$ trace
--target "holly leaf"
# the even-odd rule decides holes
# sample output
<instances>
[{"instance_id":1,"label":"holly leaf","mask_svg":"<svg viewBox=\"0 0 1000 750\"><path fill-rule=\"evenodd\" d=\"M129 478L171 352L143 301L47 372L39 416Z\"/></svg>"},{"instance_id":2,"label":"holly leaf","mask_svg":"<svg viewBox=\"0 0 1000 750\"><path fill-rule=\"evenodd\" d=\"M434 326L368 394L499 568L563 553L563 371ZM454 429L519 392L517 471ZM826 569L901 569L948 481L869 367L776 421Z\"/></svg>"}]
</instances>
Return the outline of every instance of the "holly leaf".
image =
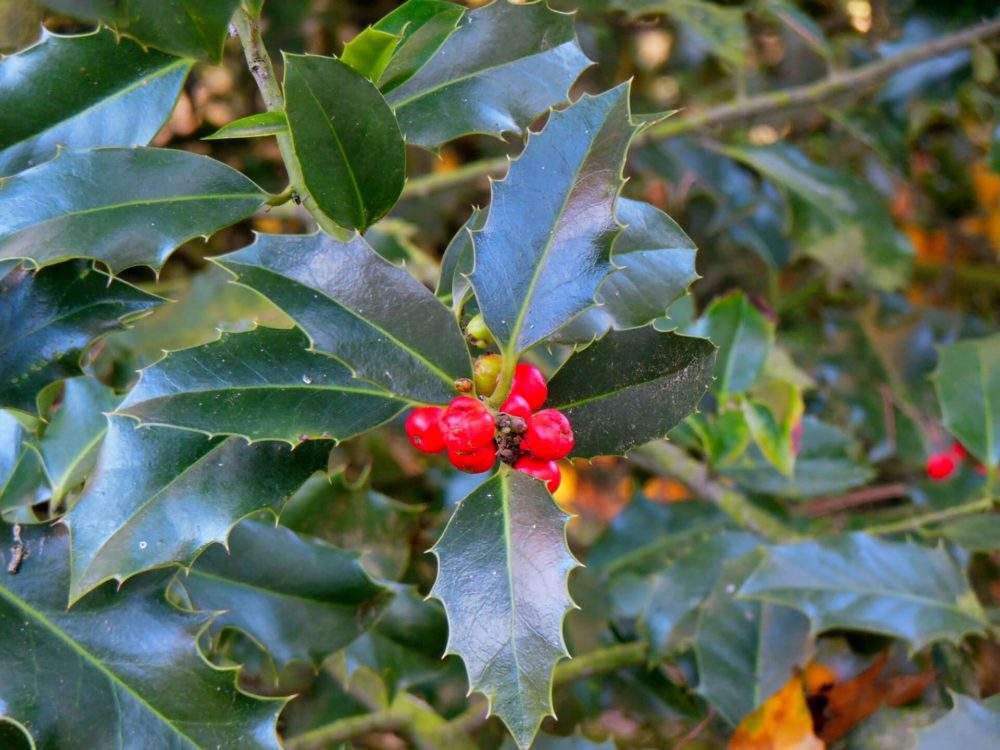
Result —
<instances>
[{"instance_id":1,"label":"holly leaf","mask_svg":"<svg viewBox=\"0 0 1000 750\"><path fill-rule=\"evenodd\" d=\"M663 436L695 408L708 389L715 354L713 346L707 340L662 332L647 327L626 331L614 331L570 358L549 382L549 406L564 411L573 427L575 439L573 455L583 457L614 454L622 455L634 447Z\"/></svg>"},{"instance_id":2,"label":"holly leaf","mask_svg":"<svg viewBox=\"0 0 1000 750\"><path fill-rule=\"evenodd\" d=\"M401 39L399 35L372 27L367 27L345 44L341 55L340 60L358 72L370 81L377 82L382 75Z\"/></svg>"},{"instance_id":3,"label":"holly leaf","mask_svg":"<svg viewBox=\"0 0 1000 750\"><path fill-rule=\"evenodd\" d=\"M726 147L726 154L756 169L792 194L795 218L803 238L801 244L807 254L825 265L835 274L883 289L895 289L907 282L911 267L913 249L906 237L896 228L880 196L867 184L846 173L816 164L795 148L783 143L759 147Z\"/></svg>"},{"instance_id":4,"label":"holly leaf","mask_svg":"<svg viewBox=\"0 0 1000 750\"><path fill-rule=\"evenodd\" d=\"M5 301L0 317L0 405L34 413L36 396L43 387L57 380L82 374L80 358L85 347L96 338L123 327L122 321L158 304L161 300L117 279L112 278L94 269L86 261L62 264L33 273L26 270L14 270L0 280L0 297Z\"/></svg>"},{"instance_id":5,"label":"holly leaf","mask_svg":"<svg viewBox=\"0 0 1000 750\"><path fill-rule=\"evenodd\" d=\"M112 584L103 587L67 611L66 607L69 551L69 536L64 529L33 527L22 529L26 555L18 573L0 577L0 691L3 716L28 729L36 747L157 747L235 750L279 750L274 724L284 701L255 699L237 690L234 670L215 669L198 653L197 640L211 618L204 613L184 613L168 603L164 594L169 573L157 572L134 579L118 592ZM0 536L9 540L12 528L0 523Z\"/></svg>"},{"instance_id":6,"label":"holly leaf","mask_svg":"<svg viewBox=\"0 0 1000 750\"><path fill-rule=\"evenodd\" d=\"M224 544L232 527L244 517L264 509L276 515L285 501L313 472L324 469L330 444L320 442L303 444L294 450L275 442L249 444L239 438L207 438L201 433L160 427L137 428L130 418L112 416L95 468L80 499L65 518L72 534L70 597L71 603L110 578L120 582L142 571L174 564L190 565L204 547L216 542Z\"/></svg>"},{"instance_id":7,"label":"holly leaf","mask_svg":"<svg viewBox=\"0 0 1000 750\"><path fill-rule=\"evenodd\" d=\"M373 25L375 29L401 36L400 41L378 82L381 90L385 93L397 87L407 80L418 70L423 67L454 32L459 21L466 12L466 8L444 0L408 0Z\"/></svg>"},{"instance_id":8,"label":"holly leaf","mask_svg":"<svg viewBox=\"0 0 1000 750\"><path fill-rule=\"evenodd\" d=\"M239 278L239 282L258 291L285 311L308 335L315 350L330 354L347 364L358 377L378 385L397 397L432 403L448 403L455 395L454 380L472 377L468 349L451 312L410 274L377 255L360 236L344 242L319 234L303 236L258 235L255 244L217 260Z\"/></svg>"},{"instance_id":9,"label":"holly leaf","mask_svg":"<svg viewBox=\"0 0 1000 750\"><path fill-rule=\"evenodd\" d=\"M698 690L718 711L723 718L734 726L785 685L798 667L804 667L810 656L812 644L808 619L796 610L776 604L736 599L736 592L760 562L762 552L758 549L737 559L722 563L721 572L699 611L694 640L699 679Z\"/></svg>"},{"instance_id":10,"label":"holly leaf","mask_svg":"<svg viewBox=\"0 0 1000 750\"><path fill-rule=\"evenodd\" d=\"M202 140L220 140L262 137L284 133L288 131L288 124L284 111L268 111L247 116L228 123L212 134L203 138Z\"/></svg>"},{"instance_id":11,"label":"holly leaf","mask_svg":"<svg viewBox=\"0 0 1000 750\"><path fill-rule=\"evenodd\" d=\"M961 569L942 548L929 548L910 542L889 542L859 532L821 541L775 546L768 549L766 559L741 587L740 596L793 607L802 611L810 618L814 632L843 628L883 634L907 640L915 651L936 640L946 640L957 643L968 633L982 632L986 625L985 616Z\"/></svg>"},{"instance_id":12,"label":"holly leaf","mask_svg":"<svg viewBox=\"0 0 1000 750\"><path fill-rule=\"evenodd\" d=\"M234 527L228 539L228 551L220 545L213 545L201 555L187 574L179 573L176 579L196 609L221 612L212 626L237 628L251 636L281 665L296 659L319 664L329 655L345 647L370 628L393 595L375 582L360 565L358 556L296 533L290 529L256 520L246 520Z\"/></svg>"},{"instance_id":13,"label":"holly leaf","mask_svg":"<svg viewBox=\"0 0 1000 750\"><path fill-rule=\"evenodd\" d=\"M1000 334L985 338L959 342L942 348L937 368L932 376L942 410L945 425L970 453L986 466L994 466L1000 463Z\"/></svg>"},{"instance_id":14,"label":"holly leaf","mask_svg":"<svg viewBox=\"0 0 1000 750\"><path fill-rule=\"evenodd\" d=\"M22 257L38 267L76 257L94 258L103 262L114 272L137 264L159 268L177 245L198 236L206 236L254 213L265 201L265 195L251 180L221 162L183 150L144 148L62 151L55 159L10 177L0 179L0 259Z\"/></svg>"},{"instance_id":15,"label":"holly leaf","mask_svg":"<svg viewBox=\"0 0 1000 750\"><path fill-rule=\"evenodd\" d=\"M592 741L578 733L573 736L564 736L540 734L532 745L532 750L615 750L615 744L609 739L603 742ZM502 747L502 750L514 750L518 745L509 737Z\"/></svg>"},{"instance_id":16,"label":"holly leaf","mask_svg":"<svg viewBox=\"0 0 1000 750\"><path fill-rule=\"evenodd\" d=\"M952 692L953 707L943 718L925 728L917 730L915 750L941 750L958 747L987 747L1000 741L1000 700L995 696L985 701L977 701L970 697Z\"/></svg>"},{"instance_id":17,"label":"holly leaf","mask_svg":"<svg viewBox=\"0 0 1000 750\"><path fill-rule=\"evenodd\" d=\"M202 58L215 62L221 62L224 41L228 34L228 26L240 0L200 0L196 4L183 0L44 0L44 5L59 12L83 21L106 24L120 34L131 37L143 44L155 47L178 55Z\"/></svg>"},{"instance_id":18,"label":"holly leaf","mask_svg":"<svg viewBox=\"0 0 1000 750\"><path fill-rule=\"evenodd\" d=\"M699 277L695 270L696 247L679 226L665 213L645 202L619 198L616 205L617 220L625 226L612 245L612 262L616 268L599 288L596 298L597 306L586 310L558 332L559 341L567 343L587 343L603 336L611 329L620 330L640 327L664 316L670 305L684 295L689 285Z\"/></svg>"},{"instance_id":19,"label":"holly leaf","mask_svg":"<svg viewBox=\"0 0 1000 750\"><path fill-rule=\"evenodd\" d=\"M45 31L37 44L0 62L0 98L5 102L0 117L0 175L9 175L53 158L59 145L75 148L92 148L108 146L141 146L150 142L170 115L193 62L151 50L147 51L129 39L119 39L111 30L99 30L90 34L75 36L59 36Z\"/></svg>"},{"instance_id":20,"label":"holly leaf","mask_svg":"<svg viewBox=\"0 0 1000 750\"><path fill-rule=\"evenodd\" d=\"M81 483L93 465L98 448L106 432L107 426L106 412L113 411L120 400L109 388L92 377L65 379L62 388L60 405L51 416L39 444L39 449L52 494L53 503L58 504L69 490Z\"/></svg>"},{"instance_id":21,"label":"holly leaf","mask_svg":"<svg viewBox=\"0 0 1000 750\"><path fill-rule=\"evenodd\" d=\"M622 171L627 148L637 128L630 121L628 83L595 97L587 95L565 110L552 113L543 132L531 138L518 160L512 163L505 179L492 183L492 203L483 229L472 233L476 259L470 278L484 318L500 345L514 356L552 334L579 313L595 304L595 292L612 269L610 258L611 246L621 229L614 216L614 203L623 184Z\"/></svg>"},{"instance_id":22,"label":"holly leaf","mask_svg":"<svg viewBox=\"0 0 1000 750\"><path fill-rule=\"evenodd\" d=\"M306 187L320 209L341 226L363 231L392 208L401 193L405 177L405 148L403 138L393 113L374 84L349 65L337 59L313 55L286 54L284 86L287 118L295 153Z\"/></svg>"},{"instance_id":23,"label":"holly leaf","mask_svg":"<svg viewBox=\"0 0 1000 750\"><path fill-rule=\"evenodd\" d=\"M387 93L387 100L395 111L407 143L431 148L464 135L479 133L498 136L510 130L518 133L551 107L567 99L569 87L589 64L576 39L573 16L552 11L545 3L514 4L507 2L495 2L465 14L454 31L414 74ZM440 39L445 27L431 34L434 41ZM404 73L417 66L408 61ZM433 42L423 49L433 48Z\"/></svg>"},{"instance_id":24,"label":"holly leaf","mask_svg":"<svg viewBox=\"0 0 1000 750\"><path fill-rule=\"evenodd\" d=\"M340 441L369 430L398 414L406 404L370 385L354 379L349 369L331 357L308 350L308 338L299 331L261 328L252 332L223 335L214 343L171 353L142 372L139 383L131 390L117 412L137 418L142 423L203 431L211 436L222 434L243 436L249 440L283 440L294 445L306 439L331 438Z\"/></svg>"},{"instance_id":25,"label":"holly leaf","mask_svg":"<svg viewBox=\"0 0 1000 750\"><path fill-rule=\"evenodd\" d=\"M743 291L738 290L713 300L700 319L687 330L690 334L709 338L720 348L715 361L715 382L712 390L719 395L720 402L732 395L742 393L752 385L762 371L775 339L775 324L755 307Z\"/></svg>"},{"instance_id":26,"label":"holly leaf","mask_svg":"<svg viewBox=\"0 0 1000 750\"><path fill-rule=\"evenodd\" d=\"M448 244L441 259L438 283L435 294L445 302L450 302L452 308L458 310L465 302L471 293L471 285L469 278L474 262L474 250L471 232L483 228L487 214L485 210L476 208Z\"/></svg>"},{"instance_id":27,"label":"holly leaf","mask_svg":"<svg viewBox=\"0 0 1000 750\"><path fill-rule=\"evenodd\" d=\"M557 507L542 483L527 475L502 468L459 503L440 540L431 550L438 559L438 576L430 594L443 603L450 628L447 652L459 655L466 664L471 689L484 693L492 711L502 719L522 750L530 745L544 716L553 714L551 674L557 660L568 655L562 634L563 617L573 605L567 587L567 575L577 564L565 542L566 515Z\"/></svg>"},{"instance_id":28,"label":"holly leaf","mask_svg":"<svg viewBox=\"0 0 1000 750\"><path fill-rule=\"evenodd\" d=\"M5 410L0 410L0 511L7 511L33 504L40 499L39 495L44 486L44 470L35 435L13 414Z\"/></svg>"}]
</instances>

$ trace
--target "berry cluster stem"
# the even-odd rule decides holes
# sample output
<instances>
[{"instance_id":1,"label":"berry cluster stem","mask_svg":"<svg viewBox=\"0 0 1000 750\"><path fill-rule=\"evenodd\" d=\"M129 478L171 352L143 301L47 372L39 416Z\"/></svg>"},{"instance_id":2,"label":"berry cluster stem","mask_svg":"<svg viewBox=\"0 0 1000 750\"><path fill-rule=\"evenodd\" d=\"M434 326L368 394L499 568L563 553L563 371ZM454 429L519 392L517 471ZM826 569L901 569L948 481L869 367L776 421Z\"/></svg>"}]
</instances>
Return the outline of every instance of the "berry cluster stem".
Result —
<instances>
[{"instance_id":1,"label":"berry cluster stem","mask_svg":"<svg viewBox=\"0 0 1000 750\"><path fill-rule=\"evenodd\" d=\"M510 393L513 383L515 371L518 363L518 359L515 352L504 349L501 353L502 360L500 373L498 378L497 385L491 397L488 399L487 404L494 409L498 409L506 400Z\"/></svg>"}]
</instances>

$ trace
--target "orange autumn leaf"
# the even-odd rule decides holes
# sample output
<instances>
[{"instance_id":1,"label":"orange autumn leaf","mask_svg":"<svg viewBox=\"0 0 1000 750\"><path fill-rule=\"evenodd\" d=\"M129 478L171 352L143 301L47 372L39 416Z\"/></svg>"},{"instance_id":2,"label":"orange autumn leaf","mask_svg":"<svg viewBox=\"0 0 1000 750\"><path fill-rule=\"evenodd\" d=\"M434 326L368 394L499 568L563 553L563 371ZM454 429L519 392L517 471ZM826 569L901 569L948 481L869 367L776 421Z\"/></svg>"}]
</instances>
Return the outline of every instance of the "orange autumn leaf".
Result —
<instances>
[{"instance_id":1,"label":"orange autumn leaf","mask_svg":"<svg viewBox=\"0 0 1000 750\"><path fill-rule=\"evenodd\" d=\"M687 485L672 479L661 477L656 477L648 480L643 486L643 495L648 499L654 502L667 503L682 501L691 498L692 494Z\"/></svg>"},{"instance_id":2,"label":"orange autumn leaf","mask_svg":"<svg viewBox=\"0 0 1000 750\"><path fill-rule=\"evenodd\" d=\"M728 750L825 750L826 744L814 734L812 715L807 705L802 676L797 673L778 691L769 698L757 709L742 720L728 743Z\"/></svg>"}]
</instances>

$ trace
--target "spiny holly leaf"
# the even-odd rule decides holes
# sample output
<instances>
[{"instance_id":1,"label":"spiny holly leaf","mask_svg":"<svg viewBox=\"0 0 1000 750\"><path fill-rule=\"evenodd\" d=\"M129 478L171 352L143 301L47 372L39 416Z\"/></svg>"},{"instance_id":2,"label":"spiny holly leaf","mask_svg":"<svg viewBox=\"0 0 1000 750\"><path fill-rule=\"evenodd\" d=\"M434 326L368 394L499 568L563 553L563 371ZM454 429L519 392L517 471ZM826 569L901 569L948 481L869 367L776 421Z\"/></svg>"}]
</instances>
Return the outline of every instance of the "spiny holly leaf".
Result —
<instances>
[{"instance_id":1,"label":"spiny holly leaf","mask_svg":"<svg viewBox=\"0 0 1000 750\"><path fill-rule=\"evenodd\" d=\"M670 305L685 293L690 284L699 277L695 270L696 247L679 226L665 213L645 202L619 198L616 205L617 219L625 227L615 240L612 249L612 260L617 269L612 272L598 290L596 298L598 306L587 310L573 320L558 333L559 341L567 343L587 343L603 336L611 329L628 329L643 326L663 316Z\"/></svg>"},{"instance_id":2,"label":"spiny holly leaf","mask_svg":"<svg viewBox=\"0 0 1000 750\"><path fill-rule=\"evenodd\" d=\"M843 628L874 632L905 639L916 649L936 640L958 642L969 633L982 632L986 626L985 616L961 569L943 548L929 548L910 542L890 542L859 533L819 541L775 546L768 549L766 559L741 588L740 595L800 609L811 619L814 632Z\"/></svg>"},{"instance_id":3,"label":"spiny holly leaf","mask_svg":"<svg viewBox=\"0 0 1000 750\"><path fill-rule=\"evenodd\" d=\"M429 403L448 403L455 395L454 380L472 376L467 347L452 314L426 288L403 269L389 263L374 252L360 236L344 243L322 234L303 236L258 235L255 244L219 259L219 263L239 277L239 282L260 292L293 318L310 338L314 349L335 356L354 370L356 376L375 383L396 396Z\"/></svg>"},{"instance_id":4,"label":"spiny holly leaf","mask_svg":"<svg viewBox=\"0 0 1000 750\"><path fill-rule=\"evenodd\" d=\"M723 401L731 395L742 393L754 383L763 368L774 342L775 334L775 324L756 308L744 292L736 291L712 301L701 317L688 331L691 335L706 336L720 348L715 363L715 380L713 389Z\"/></svg>"},{"instance_id":5,"label":"spiny holly leaf","mask_svg":"<svg viewBox=\"0 0 1000 750\"><path fill-rule=\"evenodd\" d=\"M565 737L545 734L539 735L532 745L532 750L615 750L615 744L609 739L603 742L593 741L578 734ZM514 750L517 746L513 740L508 739L502 747L502 750Z\"/></svg>"},{"instance_id":6,"label":"spiny holly leaf","mask_svg":"<svg viewBox=\"0 0 1000 750\"><path fill-rule=\"evenodd\" d=\"M390 210L401 193L405 177L405 146L396 118L373 83L344 62L330 57L285 54L286 115L296 155L307 189L319 208L341 226L362 231Z\"/></svg>"},{"instance_id":7,"label":"spiny holly leaf","mask_svg":"<svg viewBox=\"0 0 1000 750\"><path fill-rule=\"evenodd\" d=\"M575 439L573 455L583 457L624 453L636 446L667 434L677 423L694 410L710 385L715 349L707 340L661 332L647 328L612 332L583 351L577 353L558 371L549 384L549 405L565 412L573 427Z\"/></svg>"},{"instance_id":8,"label":"spiny holly leaf","mask_svg":"<svg viewBox=\"0 0 1000 750\"><path fill-rule=\"evenodd\" d=\"M471 279L482 314L501 347L516 355L553 333L582 311L595 304L594 295L612 268L610 261L611 246L621 229L614 216L614 204L623 182L622 171L626 150L636 130L629 116L629 85L624 84L593 98L586 95L568 109L552 113L543 132L532 138L503 181L493 182L493 198L484 228L473 233L475 263Z\"/></svg>"},{"instance_id":9,"label":"spiny holly leaf","mask_svg":"<svg viewBox=\"0 0 1000 750\"><path fill-rule=\"evenodd\" d=\"M474 250L471 232L483 228L487 214L485 210L476 208L465 223L456 233L447 246L441 260L438 284L435 294L444 301L449 301L454 309L459 310L471 293L471 285L468 277L472 270L474 261Z\"/></svg>"},{"instance_id":10,"label":"spiny holly leaf","mask_svg":"<svg viewBox=\"0 0 1000 750\"><path fill-rule=\"evenodd\" d=\"M144 51L140 45L126 39L119 39L110 30L99 30L90 34L78 36L60 36L45 32L37 44L0 62L0 99L5 103L0 115L0 175L11 174L41 163L55 155L57 145L79 148L145 145L154 137L170 114L192 63L155 51Z\"/></svg>"},{"instance_id":11,"label":"spiny holly leaf","mask_svg":"<svg viewBox=\"0 0 1000 750\"><path fill-rule=\"evenodd\" d=\"M896 288L907 282L914 250L905 236L895 227L882 199L870 186L848 174L816 164L795 148L782 142L770 146L725 148L726 154L753 167L799 199L795 206L795 219L803 238L801 244L805 252L838 274L884 289Z\"/></svg>"},{"instance_id":12,"label":"spiny holly leaf","mask_svg":"<svg viewBox=\"0 0 1000 750\"><path fill-rule=\"evenodd\" d=\"M699 611L694 640L699 676L698 690L731 725L735 725L787 682L797 667L804 667L811 654L809 620L798 611L776 604L736 599L736 591L760 562L761 552L756 551L722 564L722 572Z\"/></svg>"},{"instance_id":13,"label":"spiny holly leaf","mask_svg":"<svg viewBox=\"0 0 1000 750\"><path fill-rule=\"evenodd\" d=\"M374 582L361 566L357 556L282 527L256 520L246 520L236 526L229 535L228 550L218 545L209 548L197 559L189 574L178 573L177 579L197 609L222 612L213 623L217 626L238 628L253 637L280 664L296 659L319 663L332 653L345 647L369 628L392 596L388 590Z\"/></svg>"},{"instance_id":14,"label":"spiny holly leaf","mask_svg":"<svg viewBox=\"0 0 1000 750\"><path fill-rule=\"evenodd\" d=\"M43 4L57 11L84 21L105 23L120 33L133 38L142 43L179 55L203 58L217 62L221 60L223 45L228 33L228 26L240 0L199 0L195 3L185 0L44 0Z\"/></svg>"},{"instance_id":15,"label":"spiny holly leaf","mask_svg":"<svg viewBox=\"0 0 1000 750\"><path fill-rule=\"evenodd\" d=\"M170 573L150 573L128 583L120 592L108 584L72 608L66 609L69 547L69 536L63 529L34 527L21 530L27 554L17 574L0 576L0 715L26 726L38 748L72 748L148 747L211 750L279 750L274 724L284 702L258 700L236 690L234 671L211 668L198 651L197 637L211 619L206 614L181 612L166 601L165 590ZM12 528L0 523L0 537L10 539Z\"/></svg>"},{"instance_id":16,"label":"spiny holly leaf","mask_svg":"<svg viewBox=\"0 0 1000 750\"><path fill-rule=\"evenodd\" d=\"M422 67L388 93L387 98L396 113L408 143L431 148L464 135L482 133L498 136L507 131L519 132L550 107L566 100L569 87L589 64L576 39L573 16L551 11L544 1L518 5L501 0L465 14L455 31Z\"/></svg>"},{"instance_id":17,"label":"spiny holly leaf","mask_svg":"<svg viewBox=\"0 0 1000 750\"><path fill-rule=\"evenodd\" d=\"M447 652L461 656L467 668L471 689L482 692L489 699L491 711L503 720L522 749L529 747L544 716L552 714L551 674L557 660L568 655L562 634L562 620L573 603L567 589L567 574L578 564L567 548L565 537L566 515L559 510L542 483L525 474L503 468L459 503L440 540L432 550L438 559L438 576L431 593L444 604L450 629Z\"/></svg>"},{"instance_id":18,"label":"spiny holly leaf","mask_svg":"<svg viewBox=\"0 0 1000 750\"><path fill-rule=\"evenodd\" d=\"M265 196L252 181L223 163L184 150L144 148L61 152L55 159L0 181L0 258L24 258L39 266L75 257L95 258L107 264L113 272L138 264L159 268L176 246L197 236L207 235L250 215L264 204Z\"/></svg>"},{"instance_id":19,"label":"spiny holly leaf","mask_svg":"<svg viewBox=\"0 0 1000 750\"><path fill-rule=\"evenodd\" d=\"M933 376L946 427L970 453L988 467L1000 463L1000 333L986 338L959 342L941 349L938 366Z\"/></svg>"},{"instance_id":20,"label":"spiny holly leaf","mask_svg":"<svg viewBox=\"0 0 1000 750\"><path fill-rule=\"evenodd\" d=\"M349 369L332 357L307 350L309 341L300 331L261 328L252 332L223 335L218 341L203 346L174 352L142 372L140 382L132 389L117 411L139 419L141 423L200 430L210 435L225 434L243 436L250 440L282 440L295 444L305 439L328 438L343 440L370 429L395 416L406 405L373 386L354 379Z\"/></svg>"},{"instance_id":21,"label":"spiny holly leaf","mask_svg":"<svg viewBox=\"0 0 1000 750\"><path fill-rule=\"evenodd\" d=\"M81 374L80 357L84 348L97 337L122 327L122 319L150 308L162 300L95 270L86 261L62 264L33 273L26 270L14 270L0 280L0 296L4 301L3 312L0 316L0 405L34 413L36 395L45 385L62 378Z\"/></svg>"},{"instance_id":22,"label":"spiny holly leaf","mask_svg":"<svg viewBox=\"0 0 1000 750\"><path fill-rule=\"evenodd\" d=\"M284 502L313 472L324 468L330 443L307 443L294 450L275 442L251 444L237 438L210 439L197 432L159 427L137 428L133 419L110 416L108 431L94 471L81 498L65 518L73 536L70 593L71 603L109 578L121 581L141 571L176 563L190 565L200 551L213 542L224 543L232 526L247 515L265 509L277 514Z\"/></svg>"},{"instance_id":23,"label":"spiny holly leaf","mask_svg":"<svg viewBox=\"0 0 1000 750\"><path fill-rule=\"evenodd\" d=\"M399 7L378 21L373 28L385 32L402 36L399 44L378 81L381 91L387 92L397 87L407 80L428 61L454 32L459 21L466 12L466 8L444 0L408 0Z\"/></svg>"},{"instance_id":24,"label":"spiny holly leaf","mask_svg":"<svg viewBox=\"0 0 1000 750\"><path fill-rule=\"evenodd\" d=\"M35 434L12 414L5 410L0 410L0 511L9 511L26 505L30 505L43 498L39 496L44 487L44 470Z\"/></svg>"},{"instance_id":25,"label":"spiny holly leaf","mask_svg":"<svg viewBox=\"0 0 1000 750\"><path fill-rule=\"evenodd\" d=\"M98 448L108 428L105 413L112 411L120 400L109 388L92 377L69 378L63 383L60 406L50 418L39 444L45 470L52 492L52 500L56 504L65 496L66 492L81 482L92 467Z\"/></svg>"},{"instance_id":26,"label":"spiny holly leaf","mask_svg":"<svg viewBox=\"0 0 1000 750\"><path fill-rule=\"evenodd\" d=\"M945 717L927 727L917 731L915 750L945 750L962 747L992 747L1000 743L1000 699L996 696L981 702L964 695L952 693L953 707Z\"/></svg>"}]
</instances>

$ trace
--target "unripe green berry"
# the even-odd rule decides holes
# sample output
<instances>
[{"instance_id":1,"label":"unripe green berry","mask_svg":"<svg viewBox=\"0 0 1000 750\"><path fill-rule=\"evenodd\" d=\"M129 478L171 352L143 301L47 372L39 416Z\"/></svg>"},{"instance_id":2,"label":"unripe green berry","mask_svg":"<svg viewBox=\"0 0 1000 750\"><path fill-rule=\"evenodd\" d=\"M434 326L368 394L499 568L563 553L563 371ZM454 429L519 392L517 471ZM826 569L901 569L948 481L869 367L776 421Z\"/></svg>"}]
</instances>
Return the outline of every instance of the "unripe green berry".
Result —
<instances>
[{"instance_id":1,"label":"unripe green berry","mask_svg":"<svg viewBox=\"0 0 1000 750\"><path fill-rule=\"evenodd\" d=\"M487 397L491 396L495 390L502 365L502 358L498 353L479 356L474 363L474 378L476 390L479 396Z\"/></svg>"},{"instance_id":2,"label":"unripe green berry","mask_svg":"<svg viewBox=\"0 0 1000 750\"><path fill-rule=\"evenodd\" d=\"M482 314L478 314L469 321L466 327L466 333L471 343L480 348L485 348L496 341L486 324Z\"/></svg>"}]
</instances>

